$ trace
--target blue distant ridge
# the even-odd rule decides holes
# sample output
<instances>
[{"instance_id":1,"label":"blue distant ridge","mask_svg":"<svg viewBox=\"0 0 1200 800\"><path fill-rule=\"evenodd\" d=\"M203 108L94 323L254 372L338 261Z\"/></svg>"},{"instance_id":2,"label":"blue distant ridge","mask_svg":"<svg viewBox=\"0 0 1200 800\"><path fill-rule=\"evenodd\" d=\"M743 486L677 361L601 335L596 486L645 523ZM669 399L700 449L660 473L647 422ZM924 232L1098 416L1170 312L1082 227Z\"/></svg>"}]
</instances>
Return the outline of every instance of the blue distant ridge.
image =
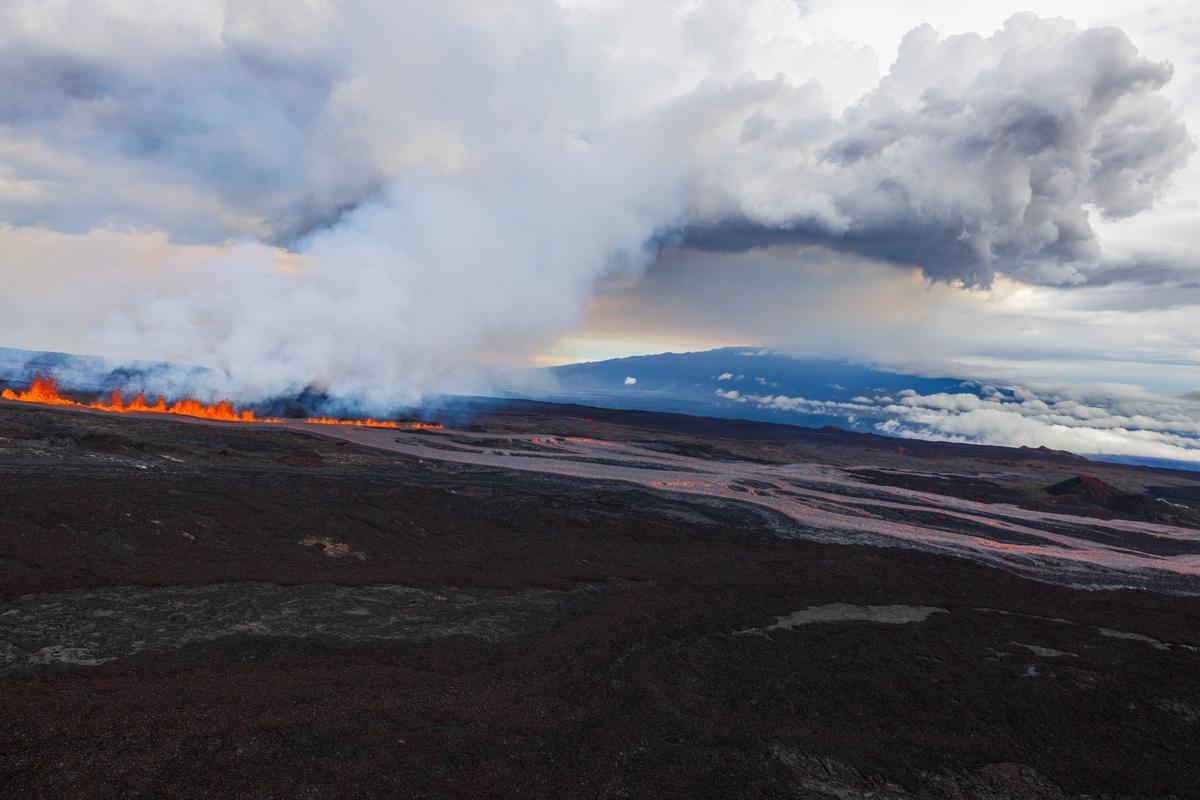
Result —
<instances>
[{"instance_id":1,"label":"blue distant ridge","mask_svg":"<svg viewBox=\"0 0 1200 800\"><path fill-rule=\"evenodd\" d=\"M730 347L706 351L629 357L549 368L555 385L533 399L626 409L669 412L773 422L814 427L834 425L845 429L876 432L874 424L885 417L866 419L761 407L751 401L742 403L720 397L717 392L737 391L749 395L800 397L817 401L851 402L855 397L896 397L903 389L925 394L948 391L977 393L974 384L951 378L933 378L896 373L841 360L798 358L750 347ZM635 384L626 384L627 377L637 379ZM727 373L732 376L722 381L719 377Z\"/></svg>"}]
</instances>

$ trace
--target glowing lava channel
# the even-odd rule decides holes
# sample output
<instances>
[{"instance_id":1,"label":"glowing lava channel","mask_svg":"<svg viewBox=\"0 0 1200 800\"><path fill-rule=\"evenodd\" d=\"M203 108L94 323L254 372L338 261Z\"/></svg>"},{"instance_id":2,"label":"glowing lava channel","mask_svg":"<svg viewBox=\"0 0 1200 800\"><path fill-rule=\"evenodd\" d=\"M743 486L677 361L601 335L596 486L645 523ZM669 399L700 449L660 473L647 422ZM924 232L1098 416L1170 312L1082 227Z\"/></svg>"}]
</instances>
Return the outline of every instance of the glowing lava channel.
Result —
<instances>
[{"instance_id":1,"label":"glowing lava channel","mask_svg":"<svg viewBox=\"0 0 1200 800\"><path fill-rule=\"evenodd\" d=\"M402 423L394 421L376 420L372 418L362 419L342 419L323 417L309 417L306 421L313 424L330 425L338 425L359 427L418 430L440 430L444 428L442 424L417 422L407 423Z\"/></svg>"}]
</instances>

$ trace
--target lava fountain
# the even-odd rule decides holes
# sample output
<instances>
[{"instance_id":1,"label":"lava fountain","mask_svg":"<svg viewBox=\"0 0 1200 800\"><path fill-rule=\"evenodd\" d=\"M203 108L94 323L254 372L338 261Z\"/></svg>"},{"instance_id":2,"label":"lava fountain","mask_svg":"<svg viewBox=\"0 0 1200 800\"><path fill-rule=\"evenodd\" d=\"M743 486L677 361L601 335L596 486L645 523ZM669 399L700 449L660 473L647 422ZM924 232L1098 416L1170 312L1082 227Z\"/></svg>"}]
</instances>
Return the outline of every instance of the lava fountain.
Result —
<instances>
[{"instance_id":1,"label":"lava fountain","mask_svg":"<svg viewBox=\"0 0 1200 800\"><path fill-rule=\"evenodd\" d=\"M22 391L4 389L0 394L0 398L13 401L74 407L115 413L166 414L227 422L280 423L284 419L259 417L250 409L237 409L229 399L213 404L205 404L193 398L185 398L169 403L165 397L159 396L152 402L148 400L145 392L140 392L127 402L120 391L113 391L106 402L82 403L63 396L55 379L39 374L34 378L30 387ZM424 422L403 422L372 419L343 419L327 417L309 417L305 421L311 424L411 430L442 430L444 425Z\"/></svg>"},{"instance_id":2,"label":"lava fountain","mask_svg":"<svg viewBox=\"0 0 1200 800\"><path fill-rule=\"evenodd\" d=\"M119 391L112 391L108 402L82 403L63 397L55 379L37 374L28 390L18 392L7 388L0 393L2 399L23 402L70 406L117 413L151 413L166 414L229 422L276 422L282 420L259 418L252 410L235 408L231 401L226 400L213 404L205 404L193 398L184 398L168 404L165 397L159 396L154 403L148 402L144 392L140 392L129 402L124 401Z\"/></svg>"},{"instance_id":3,"label":"lava fountain","mask_svg":"<svg viewBox=\"0 0 1200 800\"><path fill-rule=\"evenodd\" d=\"M15 392L10 389L4 389L0 394L1 399L24 402L63 405L82 405L60 396L56 382L51 378L36 375L29 390Z\"/></svg>"},{"instance_id":4,"label":"lava fountain","mask_svg":"<svg viewBox=\"0 0 1200 800\"><path fill-rule=\"evenodd\" d=\"M441 430L445 427L441 424L416 422L406 423L384 420L376 420L372 418L362 419L343 419L324 417L310 417L305 420L312 424L353 426L358 427L418 430Z\"/></svg>"}]
</instances>

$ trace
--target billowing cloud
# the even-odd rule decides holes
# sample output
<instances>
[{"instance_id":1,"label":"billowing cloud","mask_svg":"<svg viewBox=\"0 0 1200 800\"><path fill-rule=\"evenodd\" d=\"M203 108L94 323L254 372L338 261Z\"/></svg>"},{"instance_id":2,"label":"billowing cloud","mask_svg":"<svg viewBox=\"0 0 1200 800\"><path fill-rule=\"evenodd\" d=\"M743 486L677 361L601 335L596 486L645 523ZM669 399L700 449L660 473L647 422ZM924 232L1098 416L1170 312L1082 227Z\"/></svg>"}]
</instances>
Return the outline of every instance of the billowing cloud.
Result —
<instances>
[{"instance_id":1,"label":"billowing cloud","mask_svg":"<svg viewBox=\"0 0 1200 800\"><path fill-rule=\"evenodd\" d=\"M802 165L788 176L795 182L821 187L806 208L801 198L813 188L783 198L764 213L748 191L733 207L744 219L732 214L710 226L699 225L689 238L699 246L741 249L764 240L821 243L884 260L920 267L932 278L989 286L998 271L1035 283L1080 283L1102 266L1102 255L1089 219L1089 208L1118 219L1149 209L1194 148L1185 128L1168 101L1157 93L1171 77L1172 66L1143 59L1123 33L1113 28L1081 31L1069 22L1020 14L989 38L971 34L941 38L929 25L914 29L901 43L898 60L876 90L848 109L835 127L796 146L794 131L766 111L756 118L755 146L788 154ZM762 162L778 166L784 159L763 158Z\"/></svg>"},{"instance_id":2,"label":"billowing cloud","mask_svg":"<svg viewBox=\"0 0 1200 800\"><path fill-rule=\"evenodd\" d=\"M1019 14L993 35L941 36L923 25L904 38L896 64L866 95L845 106L877 64L871 51L814 31L791 0L644 4L604 4L535 0L492 3L275 2L164 4L25 0L0 9L0 215L12 225L83 236L98 228L230 248L186 275L136 275L105 264L113 279L52 282L7 303L35 301L50 322L89 303L105 311L91 343L105 355L159 358L219 367L241 395L266 395L315 383L384 405L462 386L464 365L487 355L527 351L579 323L597 281L641 272L659 248L685 241L717 249L744 249L793 238L918 268L935 279L987 286L998 270L1034 282L1073 283L1107 267L1089 216L1123 218L1150 207L1191 150L1185 127L1162 93L1171 66L1141 56L1123 33Z\"/></svg>"}]
</instances>

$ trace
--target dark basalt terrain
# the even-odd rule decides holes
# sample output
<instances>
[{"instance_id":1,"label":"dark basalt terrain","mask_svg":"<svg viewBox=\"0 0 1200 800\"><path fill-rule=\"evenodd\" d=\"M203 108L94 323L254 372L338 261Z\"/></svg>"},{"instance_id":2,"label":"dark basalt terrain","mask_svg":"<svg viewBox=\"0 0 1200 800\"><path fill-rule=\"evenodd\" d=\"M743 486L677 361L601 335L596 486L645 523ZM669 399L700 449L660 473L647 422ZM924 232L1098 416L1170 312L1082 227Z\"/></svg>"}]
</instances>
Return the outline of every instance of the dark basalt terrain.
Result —
<instances>
[{"instance_id":1,"label":"dark basalt terrain","mask_svg":"<svg viewBox=\"0 0 1200 800\"><path fill-rule=\"evenodd\" d=\"M1200 601L1186 575L1166 590L1083 590L934 551L818 542L796 520L755 503L390 452L325 432L0 405L0 798L753 797L866 799L962 798L1200 797ZM457 432L429 438L450 460L496 434L514 435L513 452L551 458L517 435L583 436L716 462L828 464L858 476L866 493L896 486L1037 511L1190 525L1197 512L1196 475L1089 463L1069 454L912 442L756 424L530 404L476 418ZM1071 484L1061 494L1046 490L1086 474L1113 491Z\"/></svg>"}]
</instances>

